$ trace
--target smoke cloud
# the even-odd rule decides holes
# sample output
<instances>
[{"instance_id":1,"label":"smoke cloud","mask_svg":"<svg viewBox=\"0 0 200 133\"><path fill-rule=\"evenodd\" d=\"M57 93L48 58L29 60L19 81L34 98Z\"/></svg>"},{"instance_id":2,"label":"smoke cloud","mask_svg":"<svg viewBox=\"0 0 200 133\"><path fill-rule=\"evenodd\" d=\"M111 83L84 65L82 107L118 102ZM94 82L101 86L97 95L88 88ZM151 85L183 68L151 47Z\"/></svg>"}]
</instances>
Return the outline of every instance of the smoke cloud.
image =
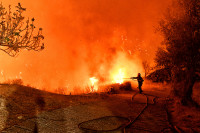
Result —
<instances>
[{"instance_id":1,"label":"smoke cloud","mask_svg":"<svg viewBox=\"0 0 200 133\"><path fill-rule=\"evenodd\" d=\"M45 48L43 52L22 51L17 58L10 57L4 53L0 53L1 63L0 67L1 73L1 80L16 78L22 78L25 84L29 84L38 88L46 88L50 90L60 87L65 87L70 88L89 85L89 77L97 77L100 82L112 81L112 73L114 73L120 69L125 69L126 73L125 76L135 76L139 71L144 75L141 61L146 60L152 64L156 49L160 44L162 37L154 31L158 24L158 23L169 4L170 4L171 0L162 1L158 0L90 0L36 0L32 1L20 0L22 1L12 0L3 0L3 5L12 5L12 9L19 2L27 9L25 15L36 19L36 26L44 28L45 44Z\"/></svg>"}]
</instances>

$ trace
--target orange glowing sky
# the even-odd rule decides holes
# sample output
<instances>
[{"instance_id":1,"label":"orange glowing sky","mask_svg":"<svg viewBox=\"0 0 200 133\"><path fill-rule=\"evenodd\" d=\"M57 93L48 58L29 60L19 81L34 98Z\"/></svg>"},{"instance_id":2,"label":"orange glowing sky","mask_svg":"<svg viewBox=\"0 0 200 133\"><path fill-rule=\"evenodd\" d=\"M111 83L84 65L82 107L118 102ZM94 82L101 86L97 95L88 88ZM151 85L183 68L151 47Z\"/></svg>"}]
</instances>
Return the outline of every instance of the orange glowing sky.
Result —
<instances>
[{"instance_id":1,"label":"orange glowing sky","mask_svg":"<svg viewBox=\"0 0 200 133\"><path fill-rule=\"evenodd\" d=\"M171 0L98 0L36 0L32 1L26 0L2 0L3 5L8 6L9 4L14 8L19 1L23 7L27 8L25 15L36 19L36 23L37 28L41 27L44 29L45 43L45 50L41 52L30 52L22 51L17 58L10 57L4 53L1 53L0 57L1 61L0 70L4 72L4 76L0 76L1 80L21 76L25 83L41 88L53 88L73 85L74 86L80 86L87 81L91 77L95 76L101 79L108 78L107 75L114 70L117 65L121 67L124 65L130 69L134 69L135 73L129 70L129 76L139 72L137 71L143 72L141 65L142 60L147 60L152 62L154 57L156 48L160 45L162 38L159 34L155 32L159 21L171 1ZM115 64L116 62L123 62L123 64ZM123 54L119 56L122 52Z\"/></svg>"}]
</instances>

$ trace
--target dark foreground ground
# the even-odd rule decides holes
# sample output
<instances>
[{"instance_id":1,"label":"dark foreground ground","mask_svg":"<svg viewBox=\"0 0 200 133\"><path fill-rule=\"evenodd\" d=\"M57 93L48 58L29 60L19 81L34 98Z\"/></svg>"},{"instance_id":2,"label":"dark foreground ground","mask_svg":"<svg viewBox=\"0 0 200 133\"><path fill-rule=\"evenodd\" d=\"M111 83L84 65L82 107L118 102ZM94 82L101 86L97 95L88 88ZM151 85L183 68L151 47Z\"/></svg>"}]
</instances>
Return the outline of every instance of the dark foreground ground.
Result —
<instances>
[{"instance_id":1,"label":"dark foreground ground","mask_svg":"<svg viewBox=\"0 0 200 133\"><path fill-rule=\"evenodd\" d=\"M87 132L78 128L78 124L82 123L80 127L96 130L112 130L124 124L125 130L121 129L114 131L109 131L118 133L123 132L130 133L135 132L139 133L142 132L174 132L174 127L176 131L196 132L200 132L200 120L199 111L193 108L182 108L181 106L177 106L178 103L174 103L168 99L168 93L159 87L148 86L144 87L144 94L139 94L135 95L137 92L136 88L134 91L122 92L119 94L96 93L92 94L66 96L50 93L32 88L18 85L0 85L0 131L3 133L32 133L36 132L43 133L80 133ZM119 116L123 118L122 120L115 116ZM125 127L129 123L129 119L132 123ZM148 107L147 104L147 96L148 98ZM195 111L195 113L191 113L191 111ZM104 117L106 116L112 116L114 117ZM184 115L184 110L186 111Z\"/></svg>"}]
</instances>

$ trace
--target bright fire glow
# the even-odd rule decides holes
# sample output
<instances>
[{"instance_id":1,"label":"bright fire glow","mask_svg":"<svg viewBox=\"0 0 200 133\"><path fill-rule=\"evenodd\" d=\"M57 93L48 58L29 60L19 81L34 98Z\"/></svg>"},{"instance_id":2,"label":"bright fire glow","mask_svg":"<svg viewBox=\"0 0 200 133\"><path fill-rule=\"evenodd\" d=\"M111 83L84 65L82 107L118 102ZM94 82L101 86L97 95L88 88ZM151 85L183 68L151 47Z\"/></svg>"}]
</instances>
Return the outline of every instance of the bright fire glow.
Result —
<instances>
[{"instance_id":1,"label":"bright fire glow","mask_svg":"<svg viewBox=\"0 0 200 133\"><path fill-rule=\"evenodd\" d=\"M113 82L121 84L123 83L123 79L125 74L123 70L121 69L119 69L118 73L114 74L113 79L115 80Z\"/></svg>"},{"instance_id":2,"label":"bright fire glow","mask_svg":"<svg viewBox=\"0 0 200 133\"><path fill-rule=\"evenodd\" d=\"M98 82L98 79L94 78L96 77L91 77L90 79L91 85L92 83L91 88L91 92L97 91L98 89L97 85L96 87L96 82Z\"/></svg>"},{"instance_id":3,"label":"bright fire glow","mask_svg":"<svg viewBox=\"0 0 200 133\"><path fill-rule=\"evenodd\" d=\"M159 32L155 32L154 25L156 28L158 24L158 19L163 17L163 12L173 3L172 0L152 0L154 1L146 0L145 3L141 0L78 0L59 0L59 2L52 0L3 0L2 3L8 12L8 5L11 5L12 12L14 12L19 1L22 5L22 7L27 9L24 13L25 21L29 18L35 17L36 21L35 22L36 27L35 32L40 27L44 29L45 42L46 48L42 51L40 53L22 50L16 58L12 58L2 51L0 55L1 64L0 65L0 82L15 79L16 76L23 79L24 85L34 86L39 89L45 88L45 90L53 92L60 87L65 88L73 93L90 90L92 87L99 91L104 84L119 83L123 83L123 71L125 79L136 75L139 71L144 77L144 72L142 64L142 59L148 59L149 63L154 63L153 60L155 51L163 40L163 38ZM134 4L137 8L130 9ZM59 8L59 10L54 10L55 6ZM108 14L107 10L111 10ZM138 21L134 21L136 17ZM22 74L18 74L21 70ZM138 82L132 82L136 84Z\"/></svg>"}]
</instances>

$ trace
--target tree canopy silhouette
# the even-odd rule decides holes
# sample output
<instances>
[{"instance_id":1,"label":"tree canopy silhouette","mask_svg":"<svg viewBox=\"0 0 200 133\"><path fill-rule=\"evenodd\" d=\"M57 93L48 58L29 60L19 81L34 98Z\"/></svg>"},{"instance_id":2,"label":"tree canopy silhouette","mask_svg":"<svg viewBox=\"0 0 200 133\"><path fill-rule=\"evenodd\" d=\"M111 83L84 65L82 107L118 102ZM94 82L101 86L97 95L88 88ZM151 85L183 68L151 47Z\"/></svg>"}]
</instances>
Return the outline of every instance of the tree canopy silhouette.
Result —
<instances>
[{"instance_id":1,"label":"tree canopy silhouette","mask_svg":"<svg viewBox=\"0 0 200 133\"><path fill-rule=\"evenodd\" d=\"M17 6L16 5L16 9L13 13L9 4L9 9L7 11L1 2L0 7L0 50L5 52L11 56L13 57L16 56L21 49L31 50L38 51L44 49L44 43L42 43L42 41L44 38L44 36L42 34L42 28L39 28L38 32L34 35L34 29L36 28L34 24L35 19L33 17L31 20L27 19L26 21L24 15L23 17L23 12L26 11L26 8L23 8L19 2Z\"/></svg>"},{"instance_id":2,"label":"tree canopy silhouette","mask_svg":"<svg viewBox=\"0 0 200 133\"><path fill-rule=\"evenodd\" d=\"M196 80L196 74L200 72L200 0L178 0L177 5L179 9L179 13L175 12L171 7L164 18L160 23L159 29L164 37L164 42L163 40L164 47L160 48L157 52L156 59L155 59L158 66L166 68L171 71L173 86L174 94L179 97L184 105L191 103L193 103L192 98L193 87Z\"/></svg>"}]
</instances>

